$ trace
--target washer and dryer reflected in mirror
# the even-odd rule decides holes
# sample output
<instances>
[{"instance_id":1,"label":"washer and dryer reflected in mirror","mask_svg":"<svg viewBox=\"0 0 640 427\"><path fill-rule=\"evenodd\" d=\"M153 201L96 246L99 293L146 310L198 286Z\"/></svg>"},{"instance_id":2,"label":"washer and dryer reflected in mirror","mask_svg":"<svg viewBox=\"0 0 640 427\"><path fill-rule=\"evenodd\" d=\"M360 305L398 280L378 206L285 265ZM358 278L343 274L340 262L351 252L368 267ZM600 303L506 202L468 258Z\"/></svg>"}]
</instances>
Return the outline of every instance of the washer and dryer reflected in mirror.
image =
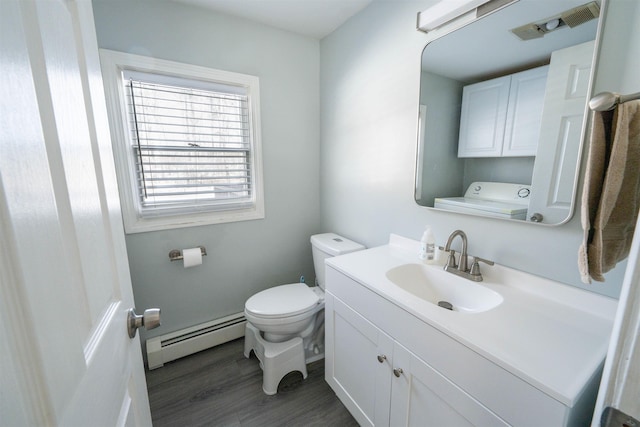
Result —
<instances>
[{"instance_id":1,"label":"washer and dryer reflected in mirror","mask_svg":"<svg viewBox=\"0 0 640 427\"><path fill-rule=\"evenodd\" d=\"M477 215L554 225L568 221L573 214L583 141L586 133L587 101L591 93L592 70L595 58L594 49L602 1L568 0L544 1L520 0L466 24L451 23L427 35L429 41L422 53L419 120L415 191L416 202L421 205ZM489 187L492 191L477 191L478 186L483 189Z\"/></svg>"}]
</instances>

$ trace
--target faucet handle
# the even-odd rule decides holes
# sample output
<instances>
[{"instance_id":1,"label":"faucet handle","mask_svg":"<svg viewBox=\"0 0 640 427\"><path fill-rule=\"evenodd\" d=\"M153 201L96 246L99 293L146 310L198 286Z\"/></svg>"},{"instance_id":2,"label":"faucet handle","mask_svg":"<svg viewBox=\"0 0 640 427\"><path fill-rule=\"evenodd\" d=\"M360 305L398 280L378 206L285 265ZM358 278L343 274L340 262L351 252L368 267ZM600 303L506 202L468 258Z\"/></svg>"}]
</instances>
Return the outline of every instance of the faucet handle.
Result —
<instances>
[{"instance_id":1,"label":"faucet handle","mask_svg":"<svg viewBox=\"0 0 640 427\"><path fill-rule=\"evenodd\" d=\"M472 264L474 263L481 262L485 263L488 265L493 266L495 263L493 261L481 258L482 257L472 256Z\"/></svg>"},{"instance_id":2,"label":"faucet handle","mask_svg":"<svg viewBox=\"0 0 640 427\"><path fill-rule=\"evenodd\" d=\"M480 257L473 256L472 258L472 262L469 274L475 276L481 276L479 262L483 262L487 264L488 265L494 265L494 262L489 260L484 259Z\"/></svg>"},{"instance_id":3,"label":"faucet handle","mask_svg":"<svg viewBox=\"0 0 640 427\"><path fill-rule=\"evenodd\" d=\"M455 250L451 249L449 252L449 254L445 267L445 269L450 268L456 268L458 267L455 256Z\"/></svg>"}]
</instances>

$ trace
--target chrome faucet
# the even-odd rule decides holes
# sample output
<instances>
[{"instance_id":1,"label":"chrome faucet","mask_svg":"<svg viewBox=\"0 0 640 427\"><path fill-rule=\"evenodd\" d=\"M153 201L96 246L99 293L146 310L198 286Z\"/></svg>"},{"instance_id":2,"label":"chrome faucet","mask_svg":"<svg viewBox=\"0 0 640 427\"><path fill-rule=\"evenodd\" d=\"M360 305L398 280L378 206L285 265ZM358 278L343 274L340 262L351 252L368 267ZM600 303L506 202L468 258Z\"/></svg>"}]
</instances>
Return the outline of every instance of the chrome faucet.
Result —
<instances>
[{"instance_id":1,"label":"chrome faucet","mask_svg":"<svg viewBox=\"0 0 640 427\"><path fill-rule=\"evenodd\" d=\"M467 237L465 233L461 230L456 230L450 234L450 235L445 246L444 250L449 253L449 257L445 269L448 271L447 267L457 268L461 271L467 271ZM462 240L462 251L460 257L460 266L456 265L455 251L450 249L451 244L456 236L460 236Z\"/></svg>"},{"instance_id":2,"label":"chrome faucet","mask_svg":"<svg viewBox=\"0 0 640 427\"><path fill-rule=\"evenodd\" d=\"M461 230L456 230L451 233L443 250L450 253L447 262L444 267L445 271L455 274L473 281L482 281L483 279L480 271L479 262L483 262L489 265L494 265L494 262L478 257L473 256L471 266L469 269L467 260L468 259L467 246L468 243L466 234ZM451 245L456 236L460 236L462 240L462 248L459 260L459 264L456 262L455 251L451 249Z\"/></svg>"}]
</instances>

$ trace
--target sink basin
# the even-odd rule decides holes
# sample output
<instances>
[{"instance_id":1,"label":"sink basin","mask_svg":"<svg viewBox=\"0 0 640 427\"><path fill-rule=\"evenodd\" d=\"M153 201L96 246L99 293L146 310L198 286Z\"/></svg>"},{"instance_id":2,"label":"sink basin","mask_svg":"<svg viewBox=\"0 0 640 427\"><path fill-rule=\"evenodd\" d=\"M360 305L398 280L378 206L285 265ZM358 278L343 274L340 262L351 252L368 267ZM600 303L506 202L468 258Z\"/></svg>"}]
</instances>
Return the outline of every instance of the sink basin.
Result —
<instances>
[{"instance_id":1,"label":"sink basin","mask_svg":"<svg viewBox=\"0 0 640 427\"><path fill-rule=\"evenodd\" d=\"M503 297L498 293L482 285L446 272L439 267L416 264L405 264L386 271L386 277L395 285L419 298L436 305L447 308L452 306L452 310L467 313L477 313L487 311L496 307L503 301Z\"/></svg>"}]
</instances>

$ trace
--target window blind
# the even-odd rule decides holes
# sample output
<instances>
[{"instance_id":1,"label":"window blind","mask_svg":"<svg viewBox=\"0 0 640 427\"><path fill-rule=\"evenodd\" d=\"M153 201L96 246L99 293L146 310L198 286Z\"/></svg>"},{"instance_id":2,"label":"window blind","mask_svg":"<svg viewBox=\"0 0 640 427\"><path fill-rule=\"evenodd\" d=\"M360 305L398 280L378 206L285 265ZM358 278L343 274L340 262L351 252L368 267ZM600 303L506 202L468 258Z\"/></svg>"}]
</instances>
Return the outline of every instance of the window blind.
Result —
<instances>
[{"instance_id":1,"label":"window blind","mask_svg":"<svg viewBox=\"0 0 640 427\"><path fill-rule=\"evenodd\" d=\"M158 83L158 76L144 80L139 72L124 79L132 154L135 160L138 190L142 211L170 208L209 206L213 204L227 205L233 208L253 202L253 193L248 95L235 86L230 86L226 91L224 85L216 84L211 91L202 87L202 82L196 87Z\"/></svg>"}]
</instances>

